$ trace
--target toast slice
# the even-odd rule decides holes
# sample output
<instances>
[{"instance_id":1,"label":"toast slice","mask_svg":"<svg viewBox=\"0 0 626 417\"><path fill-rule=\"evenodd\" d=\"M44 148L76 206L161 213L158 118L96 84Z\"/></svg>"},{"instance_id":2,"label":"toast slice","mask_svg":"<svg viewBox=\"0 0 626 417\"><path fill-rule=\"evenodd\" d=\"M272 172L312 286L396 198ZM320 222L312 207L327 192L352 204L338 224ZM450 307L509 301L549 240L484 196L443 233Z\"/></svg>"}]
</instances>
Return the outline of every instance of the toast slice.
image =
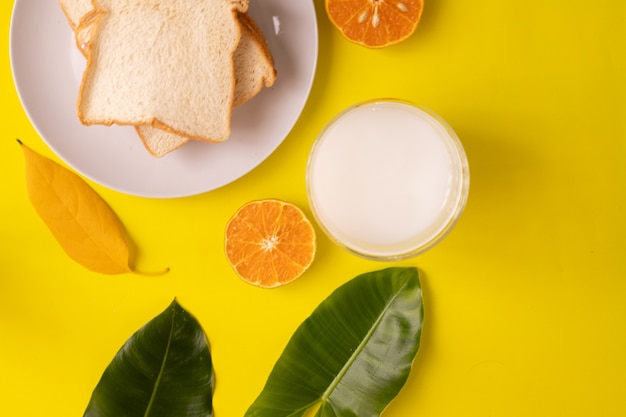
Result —
<instances>
[{"instance_id":1,"label":"toast slice","mask_svg":"<svg viewBox=\"0 0 626 417\"><path fill-rule=\"evenodd\" d=\"M87 63L80 89L77 110L79 118L83 124L149 125L194 139L210 142L219 142L228 139L235 86L233 56L241 37L241 26L236 15L247 11L247 0L139 0L93 0L95 14L89 47L86 51Z\"/></svg>"},{"instance_id":2,"label":"toast slice","mask_svg":"<svg viewBox=\"0 0 626 417\"><path fill-rule=\"evenodd\" d=\"M248 101L260 92L263 87L270 87L274 84L277 74L275 69L273 57L268 47L267 42L260 29L248 14L239 13L238 17L242 28L242 36L233 57L235 78L235 88L233 106L238 106ZM183 146L190 138L148 125L135 126L137 132L147 150L155 157L161 157Z\"/></svg>"}]
</instances>

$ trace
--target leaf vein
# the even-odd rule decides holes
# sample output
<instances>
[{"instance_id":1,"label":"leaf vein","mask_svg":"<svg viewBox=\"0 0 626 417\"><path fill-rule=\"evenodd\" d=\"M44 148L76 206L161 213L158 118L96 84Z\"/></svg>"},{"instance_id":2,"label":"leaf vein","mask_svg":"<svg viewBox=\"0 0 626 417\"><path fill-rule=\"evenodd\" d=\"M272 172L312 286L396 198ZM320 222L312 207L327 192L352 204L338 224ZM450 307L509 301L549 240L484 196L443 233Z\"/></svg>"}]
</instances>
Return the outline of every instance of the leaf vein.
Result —
<instances>
[{"instance_id":1,"label":"leaf vein","mask_svg":"<svg viewBox=\"0 0 626 417\"><path fill-rule=\"evenodd\" d=\"M331 395L343 378L347 373L349 369L363 351L382 321L383 318L391 306L398 297L401 292L406 288L407 284L406 281L388 301L376 320L361 342L326 390L321 397L322 402L326 403Z\"/></svg>"},{"instance_id":2,"label":"leaf vein","mask_svg":"<svg viewBox=\"0 0 626 417\"><path fill-rule=\"evenodd\" d=\"M165 367L169 353L171 345L174 332L174 325L176 313L175 309L172 313L172 318L171 322L170 331L166 348L159 372L152 391L151 396L146 409L144 413L144 417L148 417L149 416L156 397L157 392L162 378L164 373Z\"/></svg>"}]
</instances>

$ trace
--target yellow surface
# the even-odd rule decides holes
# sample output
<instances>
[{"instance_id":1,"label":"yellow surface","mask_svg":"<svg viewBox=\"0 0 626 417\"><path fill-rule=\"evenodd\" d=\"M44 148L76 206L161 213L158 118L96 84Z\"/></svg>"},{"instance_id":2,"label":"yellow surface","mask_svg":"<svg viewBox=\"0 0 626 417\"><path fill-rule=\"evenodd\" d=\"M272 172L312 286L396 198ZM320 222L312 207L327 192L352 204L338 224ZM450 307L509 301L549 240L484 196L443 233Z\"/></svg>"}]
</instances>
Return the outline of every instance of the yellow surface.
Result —
<instances>
[{"instance_id":1,"label":"yellow surface","mask_svg":"<svg viewBox=\"0 0 626 417\"><path fill-rule=\"evenodd\" d=\"M0 149L3 203L0 210L0 416L81 416L95 384L121 344L144 323L167 307L174 297L199 319L211 341L217 380L215 407L217 417L242 416L262 387L274 363L297 325L337 286L360 273L390 266L357 258L341 250L320 234L318 258L308 272L293 284L276 290L260 290L239 280L223 257L223 229L230 215L248 200L273 197L293 202L310 214L305 192L305 163L315 136L332 116L357 101L385 96L408 99L435 110L454 127L466 148L472 174L469 204L459 224L441 244L420 257L398 264L418 266L422 271L427 316L422 346L407 385L384 415L388 417L419 416L626 416L626 113L626 2L615 0L551 0L528 3L500 0L428 0L417 32L406 42L384 50L368 50L345 41L328 21L321 1L316 0L320 35L320 59L313 92L298 123L283 145L265 162L247 176L216 191L189 198L166 200L143 199L92 185L120 216L139 249L137 264L142 270L158 270L168 265L172 271L163 277L105 276L89 272L65 256L26 198L22 151L14 140L18 137L40 153L58 160L38 137L22 109L12 83L7 41L12 1L0 2L1 35L2 136Z\"/></svg>"}]
</instances>

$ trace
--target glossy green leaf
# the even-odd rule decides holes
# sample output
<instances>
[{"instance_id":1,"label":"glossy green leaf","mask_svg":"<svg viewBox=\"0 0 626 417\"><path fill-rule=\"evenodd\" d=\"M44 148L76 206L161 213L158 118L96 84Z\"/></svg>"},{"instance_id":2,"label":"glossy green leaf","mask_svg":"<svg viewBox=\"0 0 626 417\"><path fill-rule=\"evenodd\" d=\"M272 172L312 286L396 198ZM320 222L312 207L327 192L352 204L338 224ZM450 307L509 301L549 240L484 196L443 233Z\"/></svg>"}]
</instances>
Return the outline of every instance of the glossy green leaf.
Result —
<instances>
[{"instance_id":1,"label":"glossy green leaf","mask_svg":"<svg viewBox=\"0 0 626 417\"><path fill-rule=\"evenodd\" d=\"M422 294L417 269L396 267L360 275L337 289L302 323L291 338L268 378L265 387L246 413L246 417L302 417L311 407L319 406L315 417L378 417L398 393L406 381L419 347L423 317Z\"/></svg>"},{"instance_id":2,"label":"glossy green leaf","mask_svg":"<svg viewBox=\"0 0 626 417\"><path fill-rule=\"evenodd\" d=\"M168 308L132 335L118 352L103 374L93 393L85 413L84 417L212 417L212 402L214 383L213 369L209 345L205 334L197 320L184 309L175 300Z\"/></svg>"}]
</instances>

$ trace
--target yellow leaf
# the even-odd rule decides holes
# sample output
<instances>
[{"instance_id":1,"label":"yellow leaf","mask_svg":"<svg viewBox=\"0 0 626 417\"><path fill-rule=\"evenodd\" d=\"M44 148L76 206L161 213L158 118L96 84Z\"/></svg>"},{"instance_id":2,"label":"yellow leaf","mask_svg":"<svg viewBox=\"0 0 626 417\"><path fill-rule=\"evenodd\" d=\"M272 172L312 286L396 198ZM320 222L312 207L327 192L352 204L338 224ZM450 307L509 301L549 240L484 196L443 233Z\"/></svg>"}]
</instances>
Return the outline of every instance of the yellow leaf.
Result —
<instances>
[{"instance_id":1,"label":"yellow leaf","mask_svg":"<svg viewBox=\"0 0 626 417\"><path fill-rule=\"evenodd\" d=\"M25 157L27 191L32 204L66 253L74 260L90 270L105 274L117 274L135 271L129 266L130 254L128 241L122 225L117 216L106 202L79 176L57 163L36 153L18 140L22 147Z\"/></svg>"}]
</instances>

